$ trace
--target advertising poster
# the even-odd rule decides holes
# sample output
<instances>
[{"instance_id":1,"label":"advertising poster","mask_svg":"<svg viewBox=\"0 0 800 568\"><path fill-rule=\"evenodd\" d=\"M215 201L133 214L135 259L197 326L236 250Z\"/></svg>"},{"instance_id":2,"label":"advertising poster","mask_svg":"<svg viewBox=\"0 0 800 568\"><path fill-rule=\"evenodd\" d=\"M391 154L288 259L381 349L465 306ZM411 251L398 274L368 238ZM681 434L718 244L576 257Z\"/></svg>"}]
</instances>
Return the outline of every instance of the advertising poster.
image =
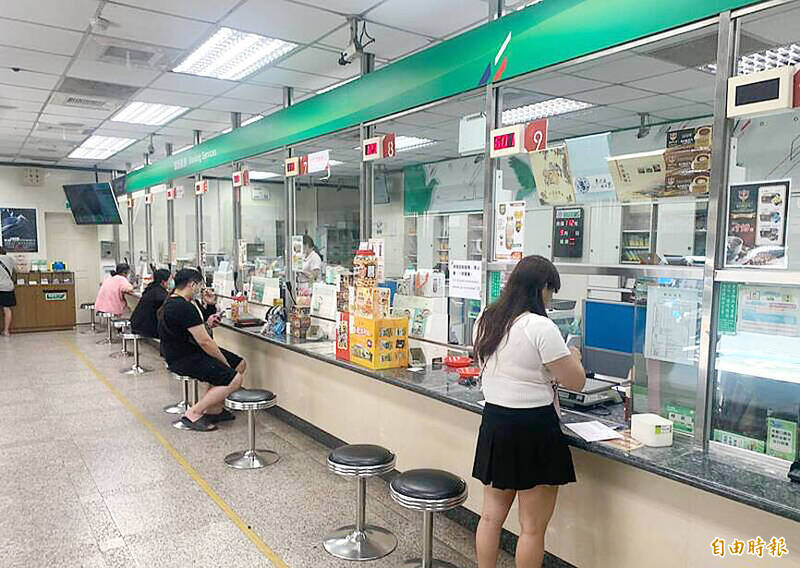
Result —
<instances>
[{"instance_id":1,"label":"advertising poster","mask_svg":"<svg viewBox=\"0 0 800 568\"><path fill-rule=\"evenodd\" d=\"M38 252L38 239L36 209L30 208L8 208L0 208L1 243L9 252L22 253L29 253Z\"/></svg>"},{"instance_id":2,"label":"advertising poster","mask_svg":"<svg viewBox=\"0 0 800 568\"><path fill-rule=\"evenodd\" d=\"M542 204L556 205L571 204L575 202L575 191L569 165L567 146L563 145L529 153L530 161L539 197Z\"/></svg>"},{"instance_id":3,"label":"advertising poster","mask_svg":"<svg viewBox=\"0 0 800 568\"><path fill-rule=\"evenodd\" d=\"M482 287L481 284L482 280L481 261L474 261L454 260L450 262L449 273L450 278L449 293L449 297L460 298L464 298L476 300L481 300Z\"/></svg>"},{"instance_id":4,"label":"advertising poster","mask_svg":"<svg viewBox=\"0 0 800 568\"><path fill-rule=\"evenodd\" d=\"M291 239L291 249L292 269L295 271L301 271L303 267L303 235L293 235Z\"/></svg>"},{"instance_id":5,"label":"advertising poster","mask_svg":"<svg viewBox=\"0 0 800 568\"><path fill-rule=\"evenodd\" d=\"M664 192L666 168L664 157L664 149L656 151L614 156L608 158L608 164L610 172L619 201L626 202L648 200Z\"/></svg>"},{"instance_id":6,"label":"advertising poster","mask_svg":"<svg viewBox=\"0 0 800 568\"><path fill-rule=\"evenodd\" d=\"M498 203L496 214L496 260L519 260L523 258L524 239L525 201Z\"/></svg>"},{"instance_id":7,"label":"advertising poster","mask_svg":"<svg viewBox=\"0 0 800 568\"><path fill-rule=\"evenodd\" d=\"M666 150L664 154L666 168L665 185L663 192L659 193L656 197L669 197L691 195L700 195L708 193L710 180L712 128L709 124L699 127L682 129L668 132L666 140Z\"/></svg>"},{"instance_id":8,"label":"advertising poster","mask_svg":"<svg viewBox=\"0 0 800 568\"><path fill-rule=\"evenodd\" d=\"M792 287L781 287L749 286L739 285L737 327L739 332L751 332L771 336L800 337L800 293Z\"/></svg>"},{"instance_id":9,"label":"advertising poster","mask_svg":"<svg viewBox=\"0 0 800 568\"><path fill-rule=\"evenodd\" d=\"M734 184L729 186L725 262L725 267L768 268L787 268L786 243L786 233L790 187L790 180L780 180Z\"/></svg>"},{"instance_id":10,"label":"advertising poster","mask_svg":"<svg viewBox=\"0 0 800 568\"><path fill-rule=\"evenodd\" d=\"M609 171L608 159L610 154L609 150L608 133L594 135L571 139L566 141L570 162L576 201L581 203L603 201L614 201L616 197L613 180Z\"/></svg>"}]
</instances>

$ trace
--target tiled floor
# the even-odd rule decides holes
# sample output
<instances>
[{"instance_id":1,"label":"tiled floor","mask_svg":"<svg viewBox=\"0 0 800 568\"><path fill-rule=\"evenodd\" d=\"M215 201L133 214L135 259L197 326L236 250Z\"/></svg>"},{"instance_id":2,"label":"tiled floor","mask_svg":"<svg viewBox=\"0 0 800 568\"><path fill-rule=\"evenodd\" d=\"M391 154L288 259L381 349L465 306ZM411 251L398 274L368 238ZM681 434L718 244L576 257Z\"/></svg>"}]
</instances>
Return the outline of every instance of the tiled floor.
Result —
<instances>
[{"instance_id":1,"label":"tiled floor","mask_svg":"<svg viewBox=\"0 0 800 568\"><path fill-rule=\"evenodd\" d=\"M276 565L292 568L352 568L353 564L328 556L319 542L326 531L354 521L355 489L352 483L328 472L324 462L329 449L268 414L260 412L257 435L258 445L279 451L281 459L276 465L257 471L236 471L225 466L221 458L246 444L246 422L242 417L209 434L178 431L169 425L174 418L160 409L179 398L179 386L171 379L154 349L143 347L143 365L156 371L137 378L118 374L129 363L107 356L119 348L94 344L102 337L66 332L0 337L0 564L4 567L186 567L271 566L272 562L189 474L187 467L206 483L279 559ZM382 480L374 478L368 486L368 520L391 529L399 538L399 547L391 556L366 565L399 568L405 559L419 556L421 517L393 503ZM440 515L436 521L435 555L463 568L475 567L472 534ZM158 434L186 460L184 467L158 438ZM500 567L513 566L513 559L503 553ZM109 386L131 403L127 408Z\"/></svg>"}]
</instances>

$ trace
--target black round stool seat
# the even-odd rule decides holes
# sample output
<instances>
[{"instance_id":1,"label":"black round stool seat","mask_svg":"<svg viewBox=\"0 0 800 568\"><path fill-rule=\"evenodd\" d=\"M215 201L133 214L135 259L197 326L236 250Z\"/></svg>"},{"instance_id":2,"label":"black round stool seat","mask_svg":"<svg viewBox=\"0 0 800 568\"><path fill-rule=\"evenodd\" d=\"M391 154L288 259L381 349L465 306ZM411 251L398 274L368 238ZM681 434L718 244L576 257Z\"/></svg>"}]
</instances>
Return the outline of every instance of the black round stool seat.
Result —
<instances>
[{"instance_id":1,"label":"black round stool seat","mask_svg":"<svg viewBox=\"0 0 800 568\"><path fill-rule=\"evenodd\" d=\"M395 458L394 454L385 448L377 445L363 444L355 444L341 446L331 452L328 459L332 462L340 465L362 467L377 466L386 464L393 461Z\"/></svg>"},{"instance_id":2,"label":"black round stool seat","mask_svg":"<svg viewBox=\"0 0 800 568\"><path fill-rule=\"evenodd\" d=\"M239 403L255 403L266 402L274 399L276 395L270 391L259 389L240 389L227 396L228 400Z\"/></svg>"},{"instance_id":3,"label":"black round stool seat","mask_svg":"<svg viewBox=\"0 0 800 568\"><path fill-rule=\"evenodd\" d=\"M85 310L94 309L95 304L93 303L82 303L80 306L81 309Z\"/></svg>"},{"instance_id":4,"label":"black round stool seat","mask_svg":"<svg viewBox=\"0 0 800 568\"><path fill-rule=\"evenodd\" d=\"M390 492L392 497L401 504L409 508L425 510L447 510L461 504L466 500L467 488L465 481L459 477L446 471L431 469L419 469L408 471L397 476L390 484Z\"/></svg>"}]
</instances>

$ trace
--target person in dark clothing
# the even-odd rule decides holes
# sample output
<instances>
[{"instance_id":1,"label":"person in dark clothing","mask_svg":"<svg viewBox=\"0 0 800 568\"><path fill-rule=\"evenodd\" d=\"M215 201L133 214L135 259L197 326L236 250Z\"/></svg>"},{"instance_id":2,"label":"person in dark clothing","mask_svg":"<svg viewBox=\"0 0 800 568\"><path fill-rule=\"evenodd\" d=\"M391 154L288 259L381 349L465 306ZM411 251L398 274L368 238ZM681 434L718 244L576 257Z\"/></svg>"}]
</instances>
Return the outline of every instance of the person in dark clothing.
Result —
<instances>
[{"instance_id":1,"label":"person in dark clothing","mask_svg":"<svg viewBox=\"0 0 800 568\"><path fill-rule=\"evenodd\" d=\"M246 363L241 357L219 347L211 336L210 329L219 325L220 317L216 312L215 295L207 289L203 296L204 308L196 299L203 287L203 276L195 269L187 268L176 272L174 290L164 303L159 313L158 331L161 342L161 351L170 370L175 373L191 377L209 384L208 392L194 405L187 410L181 420L190 429L204 432L216 429L215 423L233 419L233 415L222 407L227 396L241 387L246 369Z\"/></svg>"},{"instance_id":2,"label":"person in dark clothing","mask_svg":"<svg viewBox=\"0 0 800 568\"><path fill-rule=\"evenodd\" d=\"M157 313L169 295L169 283L171 275L170 271L166 269L159 269L154 272L153 280L143 292L138 304L131 315L130 320L133 333L150 338L158 338L158 324Z\"/></svg>"}]
</instances>

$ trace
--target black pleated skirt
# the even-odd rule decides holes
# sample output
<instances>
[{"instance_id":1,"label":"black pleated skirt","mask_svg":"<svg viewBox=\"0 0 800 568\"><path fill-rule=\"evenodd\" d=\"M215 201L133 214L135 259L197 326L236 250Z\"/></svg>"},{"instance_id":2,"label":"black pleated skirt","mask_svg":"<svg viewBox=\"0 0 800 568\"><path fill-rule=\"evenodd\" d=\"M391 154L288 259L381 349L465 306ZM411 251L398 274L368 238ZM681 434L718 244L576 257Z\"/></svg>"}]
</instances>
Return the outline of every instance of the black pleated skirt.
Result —
<instances>
[{"instance_id":1,"label":"black pleated skirt","mask_svg":"<svg viewBox=\"0 0 800 568\"><path fill-rule=\"evenodd\" d=\"M530 408L509 408L486 403L480 428L473 469L473 477L497 489L527 490L539 485L562 485L576 481L575 473L570 451L559 424L559 419L553 406Z\"/></svg>"}]
</instances>

